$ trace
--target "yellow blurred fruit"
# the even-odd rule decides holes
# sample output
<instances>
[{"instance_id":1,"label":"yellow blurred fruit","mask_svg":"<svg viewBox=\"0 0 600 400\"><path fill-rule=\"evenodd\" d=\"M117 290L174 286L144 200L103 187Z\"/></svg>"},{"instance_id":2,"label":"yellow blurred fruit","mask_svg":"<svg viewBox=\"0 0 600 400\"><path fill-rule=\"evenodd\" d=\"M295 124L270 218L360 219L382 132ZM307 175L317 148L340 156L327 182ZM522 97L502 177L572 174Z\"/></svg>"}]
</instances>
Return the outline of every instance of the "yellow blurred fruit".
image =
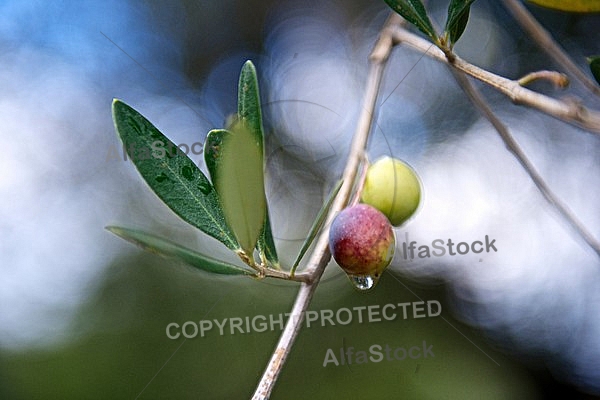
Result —
<instances>
[{"instance_id":1,"label":"yellow blurred fruit","mask_svg":"<svg viewBox=\"0 0 600 400\"><path fill-rule=\"evenodd\" d=\"M368 168L366 178L361 197L361 201L374 207L386 215L392 225L399 226L413 215L417 209L421 200L421 186L419 178L413 169L407 164L400 160L385 156L379 159Z\"/></svg>"},{"instance_id":2,"label":"yellow blurred fruit","mask_svg":"<svg viewBox=\"0 0 600 400\"><path fill-rule=\"evenodd\" d=\"M545 7L549 8L563 11L576 12L600 12L600 0L529 0L529 2Z\"/></svg>"}]
</instances>

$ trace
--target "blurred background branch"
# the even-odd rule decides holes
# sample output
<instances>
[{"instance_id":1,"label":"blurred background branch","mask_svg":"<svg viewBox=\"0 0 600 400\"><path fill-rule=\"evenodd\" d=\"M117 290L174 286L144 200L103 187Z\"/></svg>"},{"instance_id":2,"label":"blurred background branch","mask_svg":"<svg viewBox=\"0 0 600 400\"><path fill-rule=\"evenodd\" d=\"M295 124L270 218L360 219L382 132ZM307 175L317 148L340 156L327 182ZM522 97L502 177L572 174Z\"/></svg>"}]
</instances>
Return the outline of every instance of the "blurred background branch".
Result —
<instances>
[{"instance_id":1,"label":"blurred background branch","mask_svg":"<svg viewBox=\"0 0 600 400\"><path fill-rule=\"evenodd\" d=\"M505 78L478 67L456 56L452 62L448 61L445 54L439 49L431 46L429 42L403 28L399 27L394 31L394 41L407 45L439 61L448 63L459 70L491 86L511 99L515 104L524 105L536 109L561 120L579 126L596 134L600 134L600 112L588 109L576 100L567 102L558 100L525 88L517 81Z\"/></svg>"},{"instance_id":2,"label":"blurred background branch","mask_svg":"<svg viewBox=\"0 0 600 400\"><path fill-rule=\"evenodd\" d=\"M504 0L503 3L523 29L538 45L540 49L544 51L549 55L573 77L579 81L589 90L596 95L600 95L600 86L593 80L578 66L553 38L550 32L543 27L519 0Z\"/></svg>"}]
</instances>

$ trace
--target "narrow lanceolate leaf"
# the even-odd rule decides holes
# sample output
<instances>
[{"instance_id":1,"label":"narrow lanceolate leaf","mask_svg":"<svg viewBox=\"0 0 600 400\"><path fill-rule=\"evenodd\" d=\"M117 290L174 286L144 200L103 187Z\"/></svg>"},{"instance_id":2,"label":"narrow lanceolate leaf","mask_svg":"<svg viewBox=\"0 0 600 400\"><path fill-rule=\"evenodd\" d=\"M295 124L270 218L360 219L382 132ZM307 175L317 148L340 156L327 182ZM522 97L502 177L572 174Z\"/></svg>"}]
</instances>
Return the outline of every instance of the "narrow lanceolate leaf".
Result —
<instances>
[{"instance_id":1,"label":"narrow lanceolate leaf","mask_svg":"<svg viewBox=\"0 0 600 400\"><path fill-rule=\"evenodd\" d=\"M227 133L209 134L220 141L216 162L210 167L214 185L217 191L227 223L244 252L251 257L265 223L266 207L266 202L264 190L263 154L256 141L253 134L243 121L236 121Z\"/></svg>"},{"instance_id":2,"label":"narrow lanceolate leaf","mask_svg":"<svg viewBox=\"0 0 600 400\"><path fill-rule=\"evenodd\" d=\"M270 266L276 269L281 269L276 249L272 232L271 227L269 212L267 207L266 211L264 227L258 240L257 245L261 258L263 262L267 262Z\"/></svg>"},{"instance_id":3,"label":"narrow lanceolate leaf","mask_svg":"<svg viewBox=\"0 0 600 400\"><path fill-rule=\"evenodd\" d=\"M260 96L257 75L255 67L251 61L246 61L242 68L240 75L238 89L238 118L245 122L245 123L252 132L262 152L264 152L264 130L262 120L262 113L260 103ZM263 261L267 261L274 267L279 269L279 262L271 227L268 206L266 212L265 224L257 243L257 247Z\"/></svg>"},{"instance_id":4,"label":"narrow lanceolate leaf","mask_svg":"<svg viewBox=\"0 0 600 400\"><path fill-rule=\"evenodd\" d=\"M600 56L594 56L588 58L589 66L590 64L590 69L596 81L600 84Z\"/></svg>"},{"instance_id":5,"label":"narrow lanceolate leaf","mask_svg":"<svg viewBox=\"0 0 600 400\"><path fill-rule=\"evenodd\" d=\"M225 129L215 129L208 132L204 146L204 157L206 165L213 183L215 182L222 163L221 154L222 144L224 137L231 134L231 132Z\"/></svg>"},{"instance_id":6,"label":"narrow lanceolate leaf","mask_svg":"<svg viewBox=\"0 0 600 400\"><path fill-rule=\"evenodd\" d=\"M452 45L457 42L465 30L469 17L471 4L476 0L452 0L448 8L448 14L445 28L445 32L448 36Z\"/></svg>"},{"instance_id":7,"label":"narrow lanceolate leaf","mask_svg":"<svg viewBox=\"0 0 600 400\"><path fill-rule=\"evenodd\" d=\"M216 129L210 131L207 136L204 147L204 158L212 181L215 182L219 179L219 174L222 163L221 155L222 143L225 137L233 133L224 129ZM272 235L268 212L266 213L264 226L257 242L257 246L263 262L267 261L273 268L280 269L280 267Z\"/></svg>"},{"instance_id":8,"label":"narrow lanceolate leaf","mask_svg":"<svg viewBox=\"0 0 600 400\"><path fill-rule=\"evenodd\" d=\"M408 21L414 25L422 32L426 35L433 41L437 40L437 35L428 16L425 8L423 4L420 0L385 0L386 3L396 12Z\"/></svg>"},{"instance_id":9,"label":"narrow lanceolate leaf","mask_svg":"<svg viewBox=\"0 0 600 400\"><path fill-rule=\"evenodd\" d=\"M260 97L256 69L251 61L246 61L243 66L240 74L238 88L238 118L244 121L246 125L254 135L255 139L261 150L263 149L264 135L262 121L262 113L260 103Z\"/></svg>"},{"instance_id":10,"label":"narrow lanceolate leaf","mask_svg":"<svg viewBox=\"0 0 600 400\"><path fill-rule=\"evenodd\" d=\"M319 212L313 224L305 241L302 246L300 251L292 267L291 272L292 276L295 272L295 271L301 260L312 243L320 230L324 222L328 212L343 183L343 180L339 180L333 189Z\"/></svg>"},{"instance_id":11,"label":"narrow lanceolate leaf","mask_svg":"<svg viewBox=\"0 0 600 400\"><path fill-rule=\"evenodd\" d=\"M177 259L197 269L212 273L230 275L254 275L253 272L241 267L215 259L155 235L132 229L113 226L108 226L106 229L118 236L150 252L166 257Z\"/></svg>"},{"instance_id":12,"label":"narrow lanceolate leaf","mask_svg":"<svg viewBox=\"0 0 600 400\"><path fill-rule=\"evenodd\" d=\"M184 220L209 235L220 241L232 250L236 250L240 247L227 224L219 202L218 196L214 188L206 177L188 156L177 150L177 146L166 137L144 117L128 105L118 100L114 100L112 108L115 128L125 147L128 155L143 178L150 187L168 207Z\"/></svg>"}]
</instances>

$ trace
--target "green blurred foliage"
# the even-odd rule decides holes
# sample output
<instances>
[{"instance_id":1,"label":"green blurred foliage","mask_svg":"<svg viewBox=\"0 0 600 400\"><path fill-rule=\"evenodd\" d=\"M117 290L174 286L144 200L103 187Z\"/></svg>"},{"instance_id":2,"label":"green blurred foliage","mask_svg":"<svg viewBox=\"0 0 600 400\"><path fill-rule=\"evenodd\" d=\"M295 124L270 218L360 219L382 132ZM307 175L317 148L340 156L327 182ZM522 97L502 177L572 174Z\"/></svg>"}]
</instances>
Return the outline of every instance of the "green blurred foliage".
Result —
<instances>
[{"instance_id":1,"label":"green blurred foliage","mask_svg":"<svg viewBox=\"0 0 600 400\"><path fill-rule=\"evenodd\" d=\"M169 323L240 317L286 313L290 310L296 291L294 283L268 281L254 282L247 278L223 278L196 272L167 260L141 253L136 257L123 258L106 270L105 278L73 321L71 335L60 347L2 354L4 398L21 399L131 399L190 398L225 399L249 397L272 352L280 330L220 335L215 326L205 337L169 339L164 331ZM443 313L438 317L402 320L400 311L396 320L366 323L353 322L346 326L313 326L303 329L273 395L277 399L326 399L348 397L367 399L397 398L403 396L422 399L443 397L449 399L493 399L536 398L536 387L523 369L483 344L476 333L451 318L446 310L441 287L434 290L401 283L390 274L384 275L376 291L366 295L357 293L333 264L336 274L322 283L310 308L315 311L406 302L437 300L443 304ZM424 340L433 345L434 358L334 366L323 367L326 352L330 347L337 355L341 347L354 346L356 350L366 350L373 344L407 347L420 344ZM473 340L491 359L468 340Z\"/></svg>"}]
</instances>

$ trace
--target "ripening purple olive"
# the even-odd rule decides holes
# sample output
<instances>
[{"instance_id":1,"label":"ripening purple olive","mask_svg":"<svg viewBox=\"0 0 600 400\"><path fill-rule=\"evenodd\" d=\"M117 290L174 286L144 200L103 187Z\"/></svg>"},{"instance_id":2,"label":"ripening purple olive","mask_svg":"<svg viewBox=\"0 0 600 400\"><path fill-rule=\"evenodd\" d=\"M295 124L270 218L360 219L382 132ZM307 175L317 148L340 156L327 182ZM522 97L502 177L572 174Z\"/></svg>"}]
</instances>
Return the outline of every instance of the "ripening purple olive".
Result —
<instances>
[{"instance_id":1,"label":"ripening purple olive","mask_svg":"<svg viewBox=\"0 0 600 400\"><path fill-rule=\"evenodd\" d=\"M335 218L330 228L329 237L329 245L331 253L337 263L348 275L357 288L363 290L371 289L377 282L382 273L392 260L395 248L395 235L392 227L387 217L372 206L365 204L358 204L342 210Z\"/></svg>"}]
</instances>

